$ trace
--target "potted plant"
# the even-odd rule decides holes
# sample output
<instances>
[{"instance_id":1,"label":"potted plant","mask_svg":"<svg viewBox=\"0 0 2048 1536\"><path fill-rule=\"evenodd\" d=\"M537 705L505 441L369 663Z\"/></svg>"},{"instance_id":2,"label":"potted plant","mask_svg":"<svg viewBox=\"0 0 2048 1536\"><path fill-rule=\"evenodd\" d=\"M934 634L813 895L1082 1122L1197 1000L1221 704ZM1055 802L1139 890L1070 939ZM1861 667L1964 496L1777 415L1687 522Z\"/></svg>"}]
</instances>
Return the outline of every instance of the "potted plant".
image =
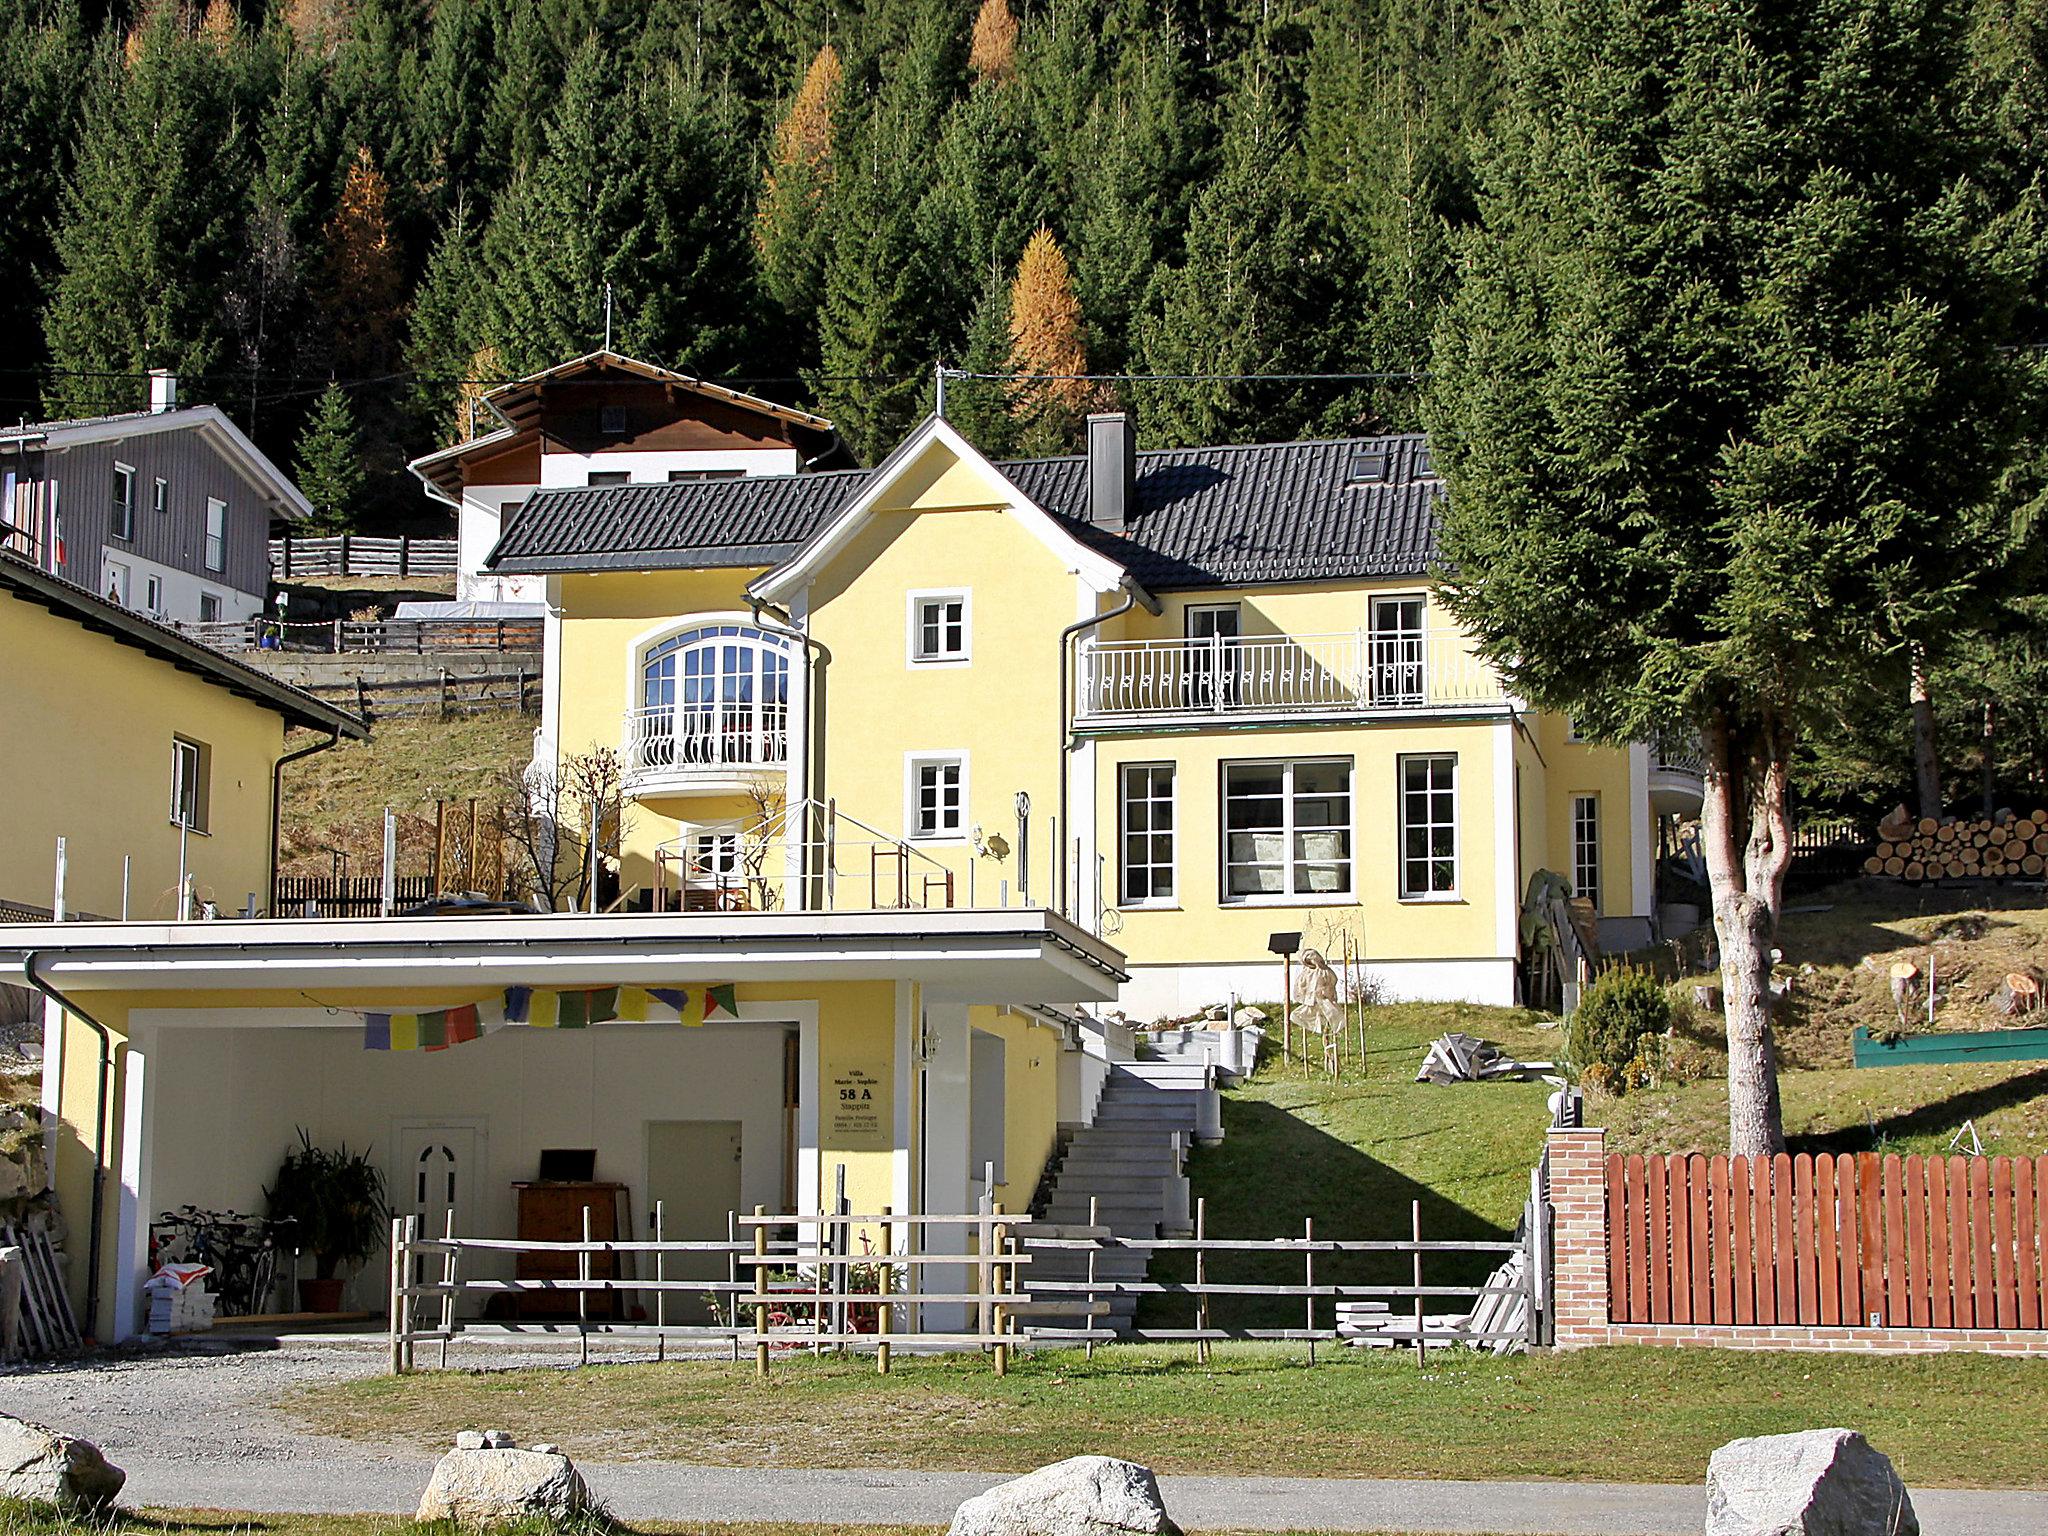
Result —
<instances>
[{"instance_id":1,"label":"potted plant","mask_svg":"<svg viewBox=\"0 0 2048 1536\"><path fill-rule=\"evenodd\" d=\"M344 1144L332 1150L314 1146L307 1131L299 1128L299 1146L288 1153L266 1193L270 1221L289 1225L290 1241L314 1257L314 1277L299 1280L300 1306L309 1313L339 1313L345 1280L340 1271L362 1264L376 1249L387 1219L383 1176L365 1152L354 1152Z\"/></svg>"}]
</instances>

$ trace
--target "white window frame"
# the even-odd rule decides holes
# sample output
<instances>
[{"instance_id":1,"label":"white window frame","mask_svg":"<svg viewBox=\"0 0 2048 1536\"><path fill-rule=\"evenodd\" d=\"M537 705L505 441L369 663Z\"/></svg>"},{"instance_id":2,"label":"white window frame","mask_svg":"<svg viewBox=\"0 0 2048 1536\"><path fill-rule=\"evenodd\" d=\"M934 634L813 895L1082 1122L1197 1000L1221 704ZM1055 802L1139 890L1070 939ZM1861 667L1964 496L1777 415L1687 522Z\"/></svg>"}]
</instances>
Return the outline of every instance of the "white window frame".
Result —
<instances>
[{"instance_id":1,"label":"white window frame","mask_svg":"<svg viewBox=\"0 0 2048 1536\"><path fill-rule=\"evenodd\" d=\"M1421 752L1396 756L1396 859L1399 900L1412 903L1461 901L1462 876L1460 758L1457 752ZM1432 818L1424 823L1430 830L1447 825L1451 839L1450 856L1452 883L1447 889L1437 889L1431 883L1418 889L1410 881L1411 860L1407 849L1409 826L1407 777L1409 764L1418 762L1450 764L1452 809L1449 823L1438 823ZM1429 851L1421 861L1425 866L1433 865L1439 856ZM1427 793L1436 794L1434 775Z\"/></svg>"},{"instance_id":2,"label":"white window frame","mask_svg":"<svg viewBox=\"0 0 2048 1536\"><path fill-rule=\"evenodd\" d=\"M161 515L168 512L168 480L162 476L156 476L153 483L153 498L152 509L155 514Z\"/></svg>"},{"instance_id":3,"label":"white window frame","mask_svg":"<svg viewBox=\"0 0 2048 1536\"><path fill-rule=\"evenodd\" d=\"M209 497L206 499L203 562L206 569L216 572L226 571L227 522L228 504L223 498Z\"/></svg>"},{"instance_id":4,"label":"white window frame","mask_svg":"<svg viewBox=\"0 0 2048 1536\"><path fill-rule=\"evenodd\" d=\"M906 662L909 667L921 669L965 667L971 664L973 623L971 590L962 588L912 590L906 594ZM925 652L922 645L924 609L928 603L956 603L960 605L960 644L957 651Z\"/></svg>"},{"instance_id":5,"label":"white window frame","mask_svg":"<svg viewBox=\"0 0 2048 1536\"><path fill-rule=\"evenodd\" d=\"M924 843L963 842L971 822L970 804L969 757L965 749L906 752L904 774L904 825L906 840ZM919 829L920 789L923 769L953 767L958 771L958 823L952 828L941 827L929 832Z\"/></svg>"},{"instance_id":6,"label":"white window frame","mask_svg":"<svg viewBox=\"0 0 2048 1536\"><path fill-rule=\"evenodd\" d=\"M98 595L107 600L115 602L124 609L132 609L132 594L133 570L125 561L103 556L102 578ZM109 597L107 590L111 585L115 590L115 596Z\"/></svg>"},{"instance_id":7,"label":"white window frame","mask_svg":"<svg viewBox=\"0 0 2048 1536\"><path fill-rule=\"evenodd\" d=\"M115 493L110 504L109 533L110 538L126 543L134 540L135 496L136 468L116 460L113 467Z\"/></svg>"},{"instance_id":8,"label":"white window frame","mask_svg":"<svg viewBox=\"0 0 2048 1536\"><path fill-rule=\"evenodd\" d=\"M169 820L172 827L186 827L194 835L207 835L209 820L207 770L207 753L203 744L174 735L172 746L171 797L169 807ZM193 786L189 821L185 807L187 784Z\"/></svg>"},{"instance_id":9,"label":"white window frame","mask_svg":"<svg viewBox=\"0 0 2048 1536\"><path fill-rule=\"evenodd\" d=\"M164 617L164 584L161 575L146 573L144 577L145 592L143 608L143 612L154 619Z\"/></svg>"},{"instance_id":10,"label":"white window frame","mask_svg":"<svg viewBox=\"0 0 2048 1536\"><path fill-rule=\"evenodd\" d=\"M1225 906L1295 906L1355 903L1358 883L1358 766L1356 756L1308 754L1296 757L1231 759L1218 764L1218 887L1220 903ZM1281 892L1232 893L1230 876L1234 861L1248 866L1253 862L1231 860L1230 810L1232 769L1276 768L1282 771L1280 800L1282 817L1280 828L1259 829L1276 833L1281 837ZM1346 773L1347 816L1341 826L1302 828L1296 824L1296 770L1301 767L1341 765ZM1297 890L1298 870L1309 861L1296 858L1297 834L1303 831L1342 831L1345 835L1345 885L1339 890Z\"/></svg>"},{"instance_id":11,"label":"white window frame","mask_svg":"<svg viewBox=\"0 0 2048 1536\"><path fill-rule=\"evenodd\" d=\"M222 595L214 592L203 590L198 594L197 603L198 622L209 623L221 622L224 611L224 601ZM210 619L207 615L208 604L212 605L213 613Z\"/></svg>"},{"instance_id":12,"label":"white window frame","mask_svg":"<svg viewBox=\"0 0 2048 1536\"><path fill-rule=\"evenodd\" d=\"M1600 798L1597 793L1571 795L1570 802L1573 869L1572 879L1573 896L1590 900L1595 914L1601 912L1601 857Z\"/></svg>"},{"instance_id":13,"label":"white window frame","mask_svg":"<svg viewBox=\"0 0 2048 1536\"><path fill-rule=\"evenodd\" d=\"M1118 845L1117 876L1118 906L1125 908L1176 908L1179 904L1177 861L1179 844L1178 777L1177 764L1169 759L1122 763L1118 771ZM1163 834L1169 843L1165 864L1151 857L1135 862L1130 857L1132 837L1153 838L1163 835L1156 826L1149 825L1141 832L1132 831L1130 809L1138 801L1154 807L1163 803L1169 810L1168 824ZM1162 894L1148 889L1144 895L1133 895L1129 882L1131 870L1140 869L1152 873L1164 867L1169 888ZM1153 785L1142 797L1131 794L1132 777L1138 774L1155 775L1163 771L1166 775L1166 790L1162 797Z\"/></svg>"},{"instance_id":14,"label":"white window frame","mask_svg":"<svg viewBox=\"0 0 2048 1536\"><path fill-rule=\"evenodd\" d=\"M1419 707L1429 703L1429 607L1427 593L1410 591L1376 594L1369 598L1367 612L1367 668L1372 702L1388 707ZM1400 614L1412 604L1416 615L1414 627L1399 622L1383 627L1382 613Z\"/></svg>"}]
</instances>

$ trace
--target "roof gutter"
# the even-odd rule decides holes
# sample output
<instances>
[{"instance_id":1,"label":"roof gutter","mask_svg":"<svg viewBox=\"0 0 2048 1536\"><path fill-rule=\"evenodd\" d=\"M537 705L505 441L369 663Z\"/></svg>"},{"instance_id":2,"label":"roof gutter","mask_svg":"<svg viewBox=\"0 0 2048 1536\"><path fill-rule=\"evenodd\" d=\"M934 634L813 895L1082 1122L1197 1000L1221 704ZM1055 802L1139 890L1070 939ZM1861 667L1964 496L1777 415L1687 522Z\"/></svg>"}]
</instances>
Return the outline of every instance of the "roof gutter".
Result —
<instances>
[{"instance_id":1,"label":"roof gutter","mask_svg":"<svg viewBox=\"0 0 2048 1536\"><path fill-rule=\"evenodd\" d=\"M1059 745L1056 757L1059 795L1059 839L1054 849L1054 892L1057 911L1068 911L1069 881L1065 842L1070 821L1069 757L1075 740L1070 729L1068 687L1070 642L1077 636L1131 611L1141 601L1141 589L1128 578L1123 584L1124 598L1119 605L1066 626L1060 633L1058 658L1059 688L1058 724Z\"/></svg>"},{"instance_id":2,"label":"roof gutter","mask_svg":"<svg viewBox=\"0 0 2048 1536\"><path fill-rule=\"evenodd\" d=\"M80 1020L94 1031L99 1041L99 1052L93 1148L93 1167L90 1203L85 1333L92 1336L97 1330L103 1253L106 1163L108 1149L113 1045L108 1028L47 982L37 969L42 953L32 950L24 959L23 968L27 983L65 1013ZM54 1182L54 1160L50 1161L51 1175Z\"/></svg>"},{"instance_id":3,"label":"roof gutter","mask_svg":"<svg viewBox=\"0 0 2048 1536\"><path fill-rule=\"evenodd\" d=\"M799 883L808 910L810 891L810 819L812 815L812 766L816 743L811 723L818 718L818 703L822 698L822 666L830 660L830 650L798 626L792 616L749 590L744 593L757 628L796 641L806 652L804 748L798 764L797 804L801 807L804 820L799 859Z\"/></svg>"}]
</instances>

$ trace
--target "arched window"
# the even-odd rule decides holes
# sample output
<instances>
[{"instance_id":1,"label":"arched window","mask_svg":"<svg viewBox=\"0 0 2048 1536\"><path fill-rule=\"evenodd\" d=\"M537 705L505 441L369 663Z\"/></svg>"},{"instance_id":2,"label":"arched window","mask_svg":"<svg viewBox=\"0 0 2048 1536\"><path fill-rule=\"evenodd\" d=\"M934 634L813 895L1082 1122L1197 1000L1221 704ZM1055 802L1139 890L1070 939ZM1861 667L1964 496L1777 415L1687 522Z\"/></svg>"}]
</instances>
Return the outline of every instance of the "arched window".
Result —
<instances>
[{"instance_id":1,"label":"arched window","mask_svg":"<svg viewBox=\"0 0 2048 1536\"><path fill-rule=\"evenodd\" d=\"M787 756L789 657L785 642L756 628L736 623L698 626L658 641L644 652L641 668L641 701L629 739L629 754L640 767L780 765Z\"/></svg>"}]
</instances>

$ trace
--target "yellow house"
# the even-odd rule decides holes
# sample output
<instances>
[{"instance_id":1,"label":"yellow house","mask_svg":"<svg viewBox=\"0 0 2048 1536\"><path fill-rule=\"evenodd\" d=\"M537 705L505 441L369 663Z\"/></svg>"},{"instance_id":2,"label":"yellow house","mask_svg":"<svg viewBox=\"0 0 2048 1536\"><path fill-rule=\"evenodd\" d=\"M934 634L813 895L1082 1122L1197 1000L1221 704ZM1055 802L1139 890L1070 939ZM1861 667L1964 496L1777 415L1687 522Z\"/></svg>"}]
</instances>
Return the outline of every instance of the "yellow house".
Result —
<instances>
[{"instance_id":1,"label":"yellow house","mask_svg":"<svg viewBox=\"0 0 2048 1536\"><path fill-rule=\"evenodd\" d=\"M360 738L365 730L354 717L13 556L0 552L0 717L7 721L10 765L18 788L0 821L0 912L47 918L61 902L67 916L172 918L182 902L228 910L267 905L275 823L276 775L289 726Z\"/></svg>"},{"instance_id":2,"label":"yellow house","mask_svg":"<svg viewBox=\"0 0 2048 1536\"><path fill-rule=\"evenodd\" d=\"M1429 582L1439 484L1420 436L1137 452L1125 417L1099 416L1084 455L996 465L939 417L927 421L875 470L539 494L510 522L494 567L546 581L548 673L537 761L546 771L601 748L620 753L629 805L618 874L629 906L797 910L1046 904L1121 949L1132 972L1119 1005L1146 1019L1281 991L1274 941L1359 956L1385 996L1511 1003L1518 995L1521 901L1535 872L1556 871L1592 906L1610 949L1647 943L1655 921L1656 816L1697 808L1698 778L1644 746L1595 746L1513 698L1441 608Z\"/></svg>"}]
</instances>

